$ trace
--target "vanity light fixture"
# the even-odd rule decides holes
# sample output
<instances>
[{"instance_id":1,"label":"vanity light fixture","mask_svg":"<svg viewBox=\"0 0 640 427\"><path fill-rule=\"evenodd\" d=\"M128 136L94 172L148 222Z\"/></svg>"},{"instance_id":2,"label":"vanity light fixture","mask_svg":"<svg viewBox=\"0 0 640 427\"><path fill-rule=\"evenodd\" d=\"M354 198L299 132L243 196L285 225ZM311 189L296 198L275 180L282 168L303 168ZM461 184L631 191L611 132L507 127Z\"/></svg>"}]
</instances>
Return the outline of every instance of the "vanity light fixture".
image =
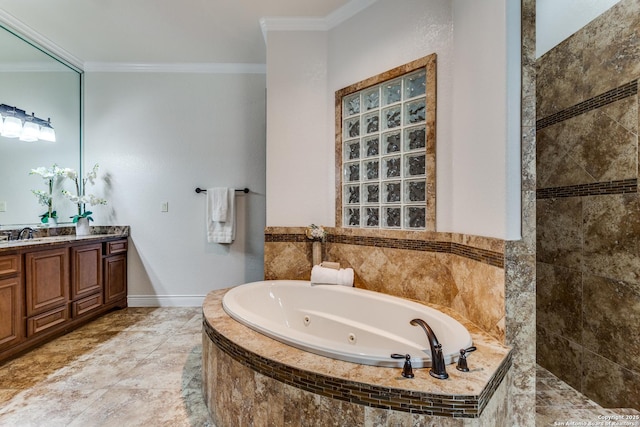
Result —
<instances>
[{"instance_id":1,"label":"vanity light fixture","mask_svg":"<svg viewBox=\"0 0 640 427\"><path fill-rule=\"evenodd\" d=\"M23 141L32 142L39 140L54 142L56 139L54 130L50 123L50 119L46 120L40 119L33 114L27 115L25 111L5 104L0 104L0 136L11 138L18 138Z\"/></svg>"}]
</instances>

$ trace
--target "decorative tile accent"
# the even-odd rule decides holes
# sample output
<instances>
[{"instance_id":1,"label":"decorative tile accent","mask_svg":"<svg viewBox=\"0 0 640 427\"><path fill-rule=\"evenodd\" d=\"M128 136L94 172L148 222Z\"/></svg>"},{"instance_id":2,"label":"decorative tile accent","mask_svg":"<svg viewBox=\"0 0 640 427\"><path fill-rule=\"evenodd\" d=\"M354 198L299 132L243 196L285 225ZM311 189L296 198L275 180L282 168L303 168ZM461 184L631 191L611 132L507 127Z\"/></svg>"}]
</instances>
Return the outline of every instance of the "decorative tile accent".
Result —
<instances>
[{"instance_id":1,"label":"decorative tile accent","mask_svg":"<svg viewBox=\"0 0 640 427\"><path fill-rule=\"evenodd\" d=\"M615 88L563 110L543 118L536 121L536 127L538 131L546 127L580 115L586 112L592 111L614 102L638 94L638 81L634 80L630 82Z\"/></svg>"},{"instance_id":2,"label":"decorative tile accent","mask_svg":"<svg viewBox=\"0 0 640 427\"><path fill-rule=\"evenodd\" d=\"M327 242L332 243L385 248L392 249L401 249L430 252L454 254L500 268L504 268L504 258L503 254L492 251L474 247L448 241L432 241L405 239L398 239L382 237L363 236L341 235L329 234L327 237ZM278 242L308 242L308 240L304 235L294 234L265 234L265 243Z\"/></svg>"},{"instance_id":3,"label":"decorative tile accent","mask_svg":"<svg viewBox=\"0 0 640 427\"><path fill-rule=\"evenodd\" d=\"M623 180L588 184L583 184L561 187L541 188L536 191L536 195L537 199L561 198L566 197L577 197L597 195L633 193L637 193L638 181L636 178Z\"/></svg>"}]
</instances>

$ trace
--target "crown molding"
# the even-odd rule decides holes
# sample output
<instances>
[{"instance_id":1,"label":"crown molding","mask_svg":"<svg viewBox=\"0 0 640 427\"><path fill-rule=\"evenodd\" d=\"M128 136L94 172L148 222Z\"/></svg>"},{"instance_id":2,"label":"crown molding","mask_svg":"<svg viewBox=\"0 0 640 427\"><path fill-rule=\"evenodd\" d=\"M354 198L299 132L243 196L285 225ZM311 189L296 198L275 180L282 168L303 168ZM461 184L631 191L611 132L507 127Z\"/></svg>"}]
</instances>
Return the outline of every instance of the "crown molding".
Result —
<instances>
[{"instance_id":1,"label":"crown molding","mask_svg":"<svg viewBox=\"0 0 640 427\"><path fill-rule=\"evenodd\" d=\"M83 61L73 55L58 45L35 30L4 10L0 8L0 24L28 43L41 50L58 60L69 65L78 71L82 71Z\"/></svg>"},{"instance_id":2,"label":"crown molding","mask_svg":"<svg viewBox=\"0 0 640 427\"><path fill-rule=\"evenodd\" d=\"M266 64L244 63L126 63L104 62L86 62L83 69L87 72L123 72L134 73L138 72L143 73L191 73L214 74L266 74Z\"/></svg>"},{"instance_id":3,"label":"crown molding","mask_svg":"<svg viewBox=\"0 0 640 427\"><path fill-rule=\"evenodd\" d=\"M267 33L270 31L327 31L344 22L376 2L378 0L352 0L324 17L262 17L259 21L265 43L267 39Z\"/></svg>"}]
</instances>

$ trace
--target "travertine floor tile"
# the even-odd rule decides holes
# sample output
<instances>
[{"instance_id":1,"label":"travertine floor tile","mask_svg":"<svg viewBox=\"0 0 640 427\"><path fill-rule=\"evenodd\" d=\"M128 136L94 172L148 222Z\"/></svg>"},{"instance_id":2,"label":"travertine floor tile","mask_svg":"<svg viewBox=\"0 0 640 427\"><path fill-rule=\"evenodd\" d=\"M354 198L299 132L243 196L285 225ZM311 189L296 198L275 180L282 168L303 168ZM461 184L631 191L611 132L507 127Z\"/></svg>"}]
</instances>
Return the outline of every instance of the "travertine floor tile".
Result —
<instances>
[{"instance_id":1,"label":"travertine floor tile","mask_svg":"<svg viewBox=\"0 0 640 427\"><path fill-rule=\"evenodd\" d=\"M92 426L213 426L202 396L201 360L202 344L202 308L130 308L110 313L83 327L42 346L22 356L0 365L0 426L41 427Z\"/></svg>"}]
</instances>

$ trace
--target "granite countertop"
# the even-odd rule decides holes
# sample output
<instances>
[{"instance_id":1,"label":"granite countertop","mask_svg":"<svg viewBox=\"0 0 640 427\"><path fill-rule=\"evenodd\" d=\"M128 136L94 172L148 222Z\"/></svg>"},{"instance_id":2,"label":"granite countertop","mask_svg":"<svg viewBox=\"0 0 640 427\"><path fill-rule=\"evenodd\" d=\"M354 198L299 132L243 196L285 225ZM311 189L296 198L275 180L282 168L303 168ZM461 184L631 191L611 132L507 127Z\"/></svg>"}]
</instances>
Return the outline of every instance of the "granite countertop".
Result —
<instances>
[{"instance_id":1,"label":"granite countertop","mask_svg":"<svg viewBox=\"0 0 640 427\"><path fill-rule=\"evenodd\" d=\"M129 236L129 226L101 226L97 227L92 227L90 235L80 236L75 235L75 227L60 227L49 229L35 229L34 238L30 239L16 240L0 240L0 252L19 249L39 248L49 246L53 246L61 243L84 242L88 242L102 240L112 238L125 238Z\"/></svg>"},{"instance_id":2,"label":"granite countertop","mask_svg":"<svg viewBox=\"0 0 640 427\"><path fill-rule=\"evenodd\" d=\"M442 306L430 305L461 322L469 331L477 350L470 355L468 360L470 372L459 372L454 365L447 365L447 371L450 376L448 380L438 380L428 375L428 368L414 370L415 378L407 379L401 376L402 368L392 368L363 365L332 359L304 351L279 342L248 328L228 316L222 307L222 299L228 289L209 292L203 304L204 321L227 339L260 357L277 361L282 364L295 368L345 380L372 384L378 387L386 387L436 395L489 397L493 390L488 393L491 383L500 382L510 362L510 349L452 310Z\"/></svg>"}]
</instances>

